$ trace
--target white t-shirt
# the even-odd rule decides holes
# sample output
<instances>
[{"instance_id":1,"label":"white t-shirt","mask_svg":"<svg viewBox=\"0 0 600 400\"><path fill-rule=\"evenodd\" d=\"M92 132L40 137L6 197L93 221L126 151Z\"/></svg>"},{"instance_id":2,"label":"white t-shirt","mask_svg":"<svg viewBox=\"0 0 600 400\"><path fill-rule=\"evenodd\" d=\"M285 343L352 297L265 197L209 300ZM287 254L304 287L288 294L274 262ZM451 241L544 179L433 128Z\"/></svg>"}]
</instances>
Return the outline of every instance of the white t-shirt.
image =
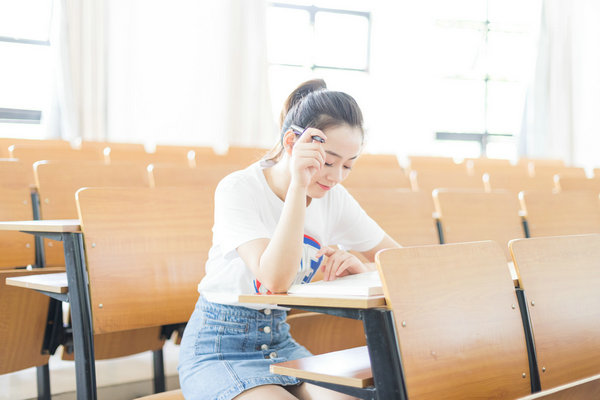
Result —
<instances>
[{"instance_id":1,"label":"white t-shirt","mask_svg":"<svg viewBox=\"0 0 600 400\"><path fill-rule=\"evenodd\" d=\"M281 214L284 204L269 187L263 172L265 164L257 162L245 169L226 176L218 185L215 194L215 213L213 231L213 243L206 266L206 274L198 286L199 292L210 301L223 304L238 304L239 294L267 293L266 289L255 277L235 250L241 245L255 239L272 237ZM340 185L335 185L323 198L313 199L307 208L305 218L303 259L299 261L299 271L294 283L309 283L322 262L323 256L317 259L313 256L322 246L337 245L346 250L366 251L372 249L381 242L385 234L375 221L370 218L351 195ZM244 303L246 307L261 309L266 305L251 305Z\"/></svg>"}]
</instances>

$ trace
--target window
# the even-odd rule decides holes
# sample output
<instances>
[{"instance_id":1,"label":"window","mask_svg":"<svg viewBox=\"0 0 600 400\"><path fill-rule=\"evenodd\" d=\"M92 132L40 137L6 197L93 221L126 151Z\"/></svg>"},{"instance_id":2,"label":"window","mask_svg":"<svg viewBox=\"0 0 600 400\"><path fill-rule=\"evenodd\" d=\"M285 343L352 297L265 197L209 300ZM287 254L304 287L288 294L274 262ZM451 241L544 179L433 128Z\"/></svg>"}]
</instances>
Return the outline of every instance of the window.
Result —
<instances>
[{"instance_id":1,"label":"window","mask_svg":"<svg viewBox=\"0 0 600 400\"><path fill-rule=\"evenodd\" d=\"M267 13L267 28L269 63L269 78L273 108L273 114L277 116L286 97L299 83L317 77L325 79L329 88L343 90L353 95L361 105L366 118L368 112L365 107L367 103L359 100L366 97L368 76L370 64L370 42L371 20L370 13L363 9L368 2L360 1L297 1L271 3Z\"/></svg>"},{"instance_id":2,"label":"window","mask_svg":"<svg viewBox=\"0 0 600 400\"><path fill-rule=\"evenodd\" d=\"M532 38L536 34L540 8L537 1L525 2L514 0L459 0L451 2L439 0L435 4L436 51L438 80L434 113L436 120L436 140L441 141L458 141L463 143L465 156L487 155L491 157L516 158L515 136L520 130L524 107L527 80L532 71L536 54Z\"/></svg>"},{"instance_id":3,"label":"window","mask_svg":"<svg viewBox=\"0 0 600 400\"><path fill-rule=\"evenodd\" d=\"M52 0L5 0L0 3L0 71L0 129L0 137L41 138L45 136L44 128L41 122L50 102L52 75L50 57L50 44L49 40L52 5Z\"/></svg>"}]
</instances>

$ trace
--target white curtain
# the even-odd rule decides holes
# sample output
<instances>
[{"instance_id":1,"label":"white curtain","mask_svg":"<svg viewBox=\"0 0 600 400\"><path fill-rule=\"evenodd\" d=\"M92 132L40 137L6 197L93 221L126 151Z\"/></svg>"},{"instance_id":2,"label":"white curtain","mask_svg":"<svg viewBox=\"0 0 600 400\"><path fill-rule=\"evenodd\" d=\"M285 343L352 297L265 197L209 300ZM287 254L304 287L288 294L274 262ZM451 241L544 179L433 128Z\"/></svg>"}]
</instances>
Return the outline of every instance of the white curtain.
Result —
<instances>
[{"instance_id":1,"label":"white curtain","mask_svg":"<svg viewBox=\"0 0 600 400\"><path fill-rule=\"evenodd\" d=\"M58 0L54 1L53 29L51 35L51 43L53 54L53 64L55 72L55 100L50 114L49 137L60 137L74 142L79 139L92 140L104 140L106 136L106 42L105 38L106 28L106 2L93 0Z\"/></svg>"},{"instance_id":2,"label":"white curtain","mask_svg":"<svg viewBox=\"0 0 600 400\"><path fill-rule=\"evenodd\" d=\"M570 164L588 167L600 165L597 148L600 143L600 62L600 3L596 0L544 0L537 63L532 87L529 92L523 130L519 142L519 154L524 157L562 158Z\"/></svg>"},{"instance_id":3,"label":"white curtain","mask_svg":"<svg viewBox=\"0 0 600 400\"><path fill-rule=\"evenodd\" d=\"M223 150L230 145L255 146L270 146L276 139L275 124L269 101L267 78L266 37L266 0L158 0L150 2L142 0L109 0L108 69L108 140L136 141L149 144L162 143L209 145Z\"/></svg>"}]
</instances>

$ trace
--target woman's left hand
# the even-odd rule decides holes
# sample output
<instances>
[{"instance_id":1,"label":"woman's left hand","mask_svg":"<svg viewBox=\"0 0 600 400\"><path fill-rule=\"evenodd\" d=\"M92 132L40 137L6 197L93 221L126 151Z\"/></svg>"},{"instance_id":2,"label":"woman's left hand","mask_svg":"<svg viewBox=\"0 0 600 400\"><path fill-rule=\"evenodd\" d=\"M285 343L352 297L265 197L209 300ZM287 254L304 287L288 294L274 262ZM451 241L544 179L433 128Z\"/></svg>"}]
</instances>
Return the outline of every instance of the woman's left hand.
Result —
<instances>
[{"instance_id":1,"label":"woman's left hand","mask_svg":"<svg viewBox=\"0 0 600 400\"><path fill-rule=\"evenodd\" d=\"M339 249L325 246L314 255L318 258L323 255L327 257L326 261L321 266L323 273L323 280L328 281L347 275L365 272L369 270L357 257L350 253Z\"/></svg>"}]
</instances>

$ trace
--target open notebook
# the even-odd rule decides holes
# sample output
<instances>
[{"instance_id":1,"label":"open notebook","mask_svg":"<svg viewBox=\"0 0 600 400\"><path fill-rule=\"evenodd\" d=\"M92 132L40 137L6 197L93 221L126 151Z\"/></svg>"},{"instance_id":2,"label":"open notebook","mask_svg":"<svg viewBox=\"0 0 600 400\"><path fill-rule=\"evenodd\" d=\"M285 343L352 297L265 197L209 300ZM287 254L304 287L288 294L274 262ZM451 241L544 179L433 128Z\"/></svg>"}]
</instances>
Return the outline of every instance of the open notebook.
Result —
<instances>
[{"instance_id":1,"label":"open notebook","mask_svg":"<svg viewBox=\"0 0 600 400\"><path fill-rule=\"evenodd\" d=\"M383 290L378 271L370 271L364 273L346 276L330 281L320 281L304 284L296 284L291 286L288 290L288 294L324 295L366 296L383 295Z\"/></svg>"}]
</instances>

